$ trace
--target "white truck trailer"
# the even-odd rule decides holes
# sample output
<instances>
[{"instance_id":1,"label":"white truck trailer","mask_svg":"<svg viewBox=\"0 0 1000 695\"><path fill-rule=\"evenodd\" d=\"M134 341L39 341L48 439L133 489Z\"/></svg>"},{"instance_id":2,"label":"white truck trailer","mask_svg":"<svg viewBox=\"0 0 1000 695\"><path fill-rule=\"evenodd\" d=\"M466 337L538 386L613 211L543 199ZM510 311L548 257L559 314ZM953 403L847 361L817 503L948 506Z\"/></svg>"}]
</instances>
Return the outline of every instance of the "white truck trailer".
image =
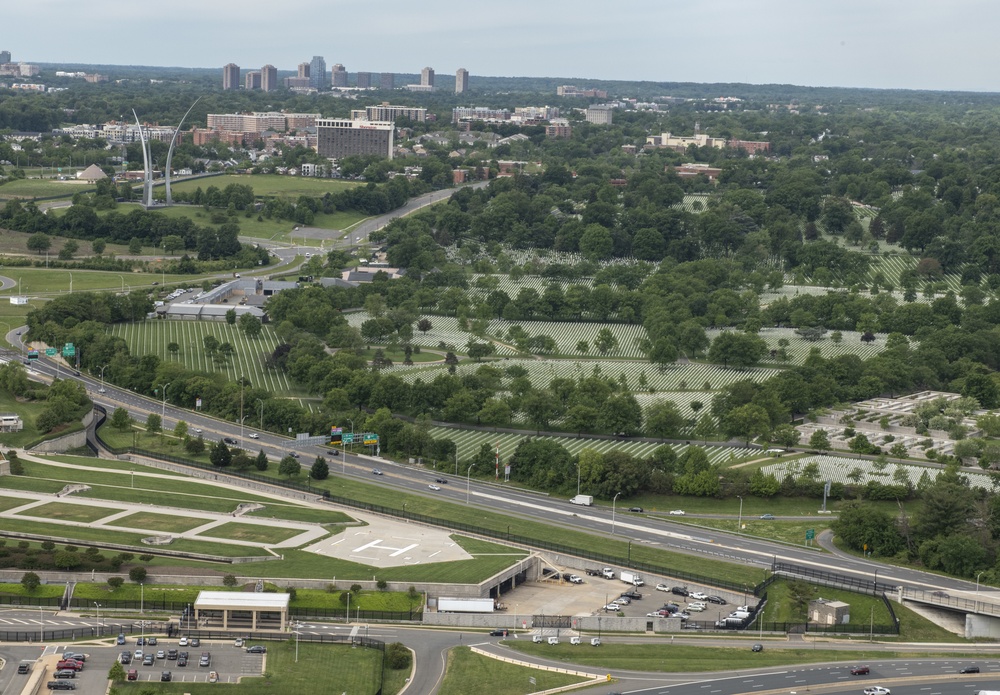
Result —
<instances>
[{"instance_id":1,"label":"white truck trailer","mask_svg":"<svg viewBox=\"0 0 1000 695\"><path fill-rule=\"evenodd\" d=\"M592 506L594 500L593 496L589 495L576 495L569 500L570 503L578 505L587 506Z\"/></svg>"},{"instance_id":2,"label":"white truck trailer","mask_svg":"<svg viewBox=\"0 0 1000 695\"><path fill-rule=\"evenodd\" d=\"M439 597L437 603L437 612L475 613L493 613L495 609L495 603L493 598L455 598Z\"/></svg>"}]
</instances>

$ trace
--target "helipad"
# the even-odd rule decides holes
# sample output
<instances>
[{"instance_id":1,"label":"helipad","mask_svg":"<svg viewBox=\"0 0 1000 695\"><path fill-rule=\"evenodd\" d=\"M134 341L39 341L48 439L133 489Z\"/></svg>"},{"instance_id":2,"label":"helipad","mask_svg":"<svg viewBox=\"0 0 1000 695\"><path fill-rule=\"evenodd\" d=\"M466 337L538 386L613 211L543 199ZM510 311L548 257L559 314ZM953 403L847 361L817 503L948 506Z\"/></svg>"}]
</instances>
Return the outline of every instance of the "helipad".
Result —
<instances>
[{"instance_id":1,"label":"helipad","mask_svg":"<svg viewBox=\"0 0 1000 695\"><path fill-rule=\"evenodd\" d=\"M377 567L390 567L456 561L474 559L463 548L452 540L448 531L414 525L400 521L371 517L369 526L345 529L343 533L326 538L302 549L321 555Z\"/></svg>"}]
</instances>

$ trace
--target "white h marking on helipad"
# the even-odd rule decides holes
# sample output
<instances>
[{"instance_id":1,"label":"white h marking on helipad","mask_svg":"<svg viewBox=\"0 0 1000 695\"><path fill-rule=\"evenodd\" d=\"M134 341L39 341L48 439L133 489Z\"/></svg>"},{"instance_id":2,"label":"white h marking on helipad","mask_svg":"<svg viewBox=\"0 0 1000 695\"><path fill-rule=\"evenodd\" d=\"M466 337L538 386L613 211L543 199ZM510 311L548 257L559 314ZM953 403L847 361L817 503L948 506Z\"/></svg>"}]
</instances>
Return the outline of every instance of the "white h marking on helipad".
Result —
<instances>
[{"instance_id":1,"label":"white h marking on helipad","mask_svg":"<svg viewBox=\"0 0 1000 695\"><path fill-rule=\"evenodd\" d=\"M392 551L389 557L395 557L417 547L416 543L410 545L403 548L395 548L387 546L383 546L381 539L379 539L354 549L353 552L358 553L373 548Z\"/></svg>"}]
</instances>

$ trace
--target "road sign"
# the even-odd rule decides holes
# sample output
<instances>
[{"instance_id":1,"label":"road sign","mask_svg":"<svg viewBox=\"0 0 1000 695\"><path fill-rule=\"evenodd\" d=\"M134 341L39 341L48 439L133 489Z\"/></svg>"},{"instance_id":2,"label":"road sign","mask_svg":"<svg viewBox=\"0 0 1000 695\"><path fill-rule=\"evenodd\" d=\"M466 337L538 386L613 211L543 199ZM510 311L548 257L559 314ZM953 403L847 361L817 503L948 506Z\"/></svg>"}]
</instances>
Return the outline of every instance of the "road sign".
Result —
<instances>
[{"instance_id":1,"label":"road sign","mask_svg":"<svg viewBox=\"0 0 1000 695\"><path fill-rule=\"evenodd\" d=\"M47 356L51 357L57 355L58 351L56 348L46 348L45 352Z\"/></svg>"},{"instance_id":2,"label":"road sign","mask_svg":"<svg viewBox=\"0 0 1000 695\"><path fill-rule=\"evenodd\" d=\"M342 432L342 444L352 444L354 440L354 432Z\"/></svg>"},{"instance_id":3,"label":"road sign","mask_svg":"<svg viewBox=\"0 0 1000 695\"><path fill-rule=\"evenodd\" d=\"M33 361L38 359L39 357L39 352L36 350L32 350L27 353L27 358L29 361Z\"/></svg>"},{"instance_id":4,"label":"road sign","mask_svg":"<svg viewBox=\"0 0 1000 695\"><path fill-rule=\"evenodd\" d=\"M815 530L813 529L807 529L805 533L805 536L806 540L813 540L815 537Z\"/></svg>"},{"instance_id":5,"label":"road sign","mask_svg":"<svg viewBox=\"0 0 1000 695\"><path fill-rule=\"evenodd\" d=\"M330 444L337 444L341 443L342 439L343 432L342 428L338 427L331 427Z\"/></svg>"},{"instance_id":6,"label":"road sign","mask_svg":"<svg viewBox=\"0 0 1000 695\"><path fill-rule=\"evenodd\" d=\"M71 357L75 356L76 352L75 347L73 343L66 343L63 348L62 353L63 357Z\"/></svg>"},{"instance_id":7,"label":"road sign","mask_svg":"<svg viewBox=\"0 0 1000 695\"><path fill-rule=\"evenodd\" d=\"M377 434L371 433L363 433L363 445L379 445L379 438Z\"/></svg>"}]
</instances>

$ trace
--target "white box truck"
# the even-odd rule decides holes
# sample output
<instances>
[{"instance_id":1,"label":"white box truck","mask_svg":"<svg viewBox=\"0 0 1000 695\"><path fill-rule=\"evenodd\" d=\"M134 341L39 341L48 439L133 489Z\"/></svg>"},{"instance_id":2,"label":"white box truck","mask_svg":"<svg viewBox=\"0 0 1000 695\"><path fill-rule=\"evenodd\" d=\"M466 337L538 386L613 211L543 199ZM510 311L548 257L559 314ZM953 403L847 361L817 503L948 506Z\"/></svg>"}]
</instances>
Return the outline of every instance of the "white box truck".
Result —
<instances>
[{"instance_id":1,"label":"white box truck","mask_svg":"<svg viewBox=\"0 0 1000 695\"><path fill-rule=\"evenodd\" d=\"M495 606L494 598L453 598L439 597L437 603L438 612L481 613L490 613L494 612Z\"/></svg>"},{"instance_id":2,"label":"white box truck","mask_svg":"<svg viewBox=\"0 0 1000 695\"><path fill-rule=\"evenodd\" d=\"M576 495L569 500L570 503L578 505L588 506L592 506L594 498L590 495Z\"/></svg>"},{"instance_id":3,"label":"white box truck","mask_svg":"<svg viewBox=\"0 0 1000 695\"><path fill-rule=\"evenodd\" d=\"M628 571L622 571L619 576L621 581L634 586L643 586L644 582L640 574Z\"/></svg>"}]
</instances>

